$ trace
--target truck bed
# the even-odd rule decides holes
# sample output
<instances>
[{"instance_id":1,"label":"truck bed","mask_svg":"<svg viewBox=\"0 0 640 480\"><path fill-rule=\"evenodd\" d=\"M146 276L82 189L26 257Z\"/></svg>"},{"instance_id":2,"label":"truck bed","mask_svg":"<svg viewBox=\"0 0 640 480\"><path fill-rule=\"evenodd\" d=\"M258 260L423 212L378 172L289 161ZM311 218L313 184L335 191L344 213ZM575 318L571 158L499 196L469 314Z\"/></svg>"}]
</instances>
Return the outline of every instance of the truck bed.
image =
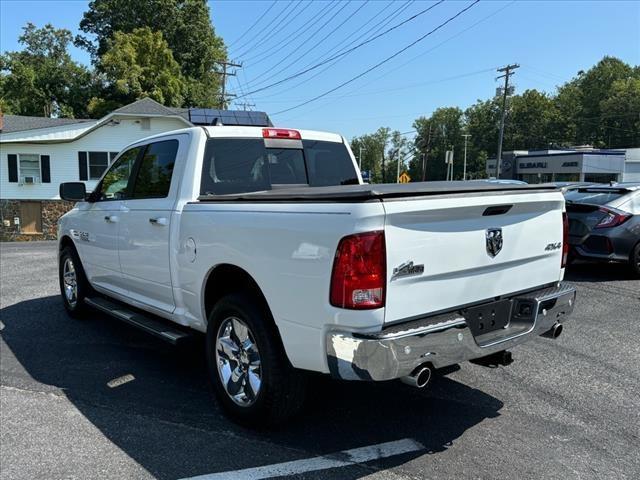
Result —
<instances>
[{"instance_id":1,"label":"truck bed","mask_svg":"<svg viewBox=\"0 0 640 480\"><path fill-rule=\"evenodd\" d=\"M490 183L467 181L438 181L436 182L417 182L405 184L378 184L348 185L321 187L294 187L255 192L224 195L201 195L198 200L204 202L320 202L357 202L403 198L475 193L495 195L503 192L511 194L540 192L558 190L554 184L543 184L533 185Z\"/></svg>"}]
</instances>

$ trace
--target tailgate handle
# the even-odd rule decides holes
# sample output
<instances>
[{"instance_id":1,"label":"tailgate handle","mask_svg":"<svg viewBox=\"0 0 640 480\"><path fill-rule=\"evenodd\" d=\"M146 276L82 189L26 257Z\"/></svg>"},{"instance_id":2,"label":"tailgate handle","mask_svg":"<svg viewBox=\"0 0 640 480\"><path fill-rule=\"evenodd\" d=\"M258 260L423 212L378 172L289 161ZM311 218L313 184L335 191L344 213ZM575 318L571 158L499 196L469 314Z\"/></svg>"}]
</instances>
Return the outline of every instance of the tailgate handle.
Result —
<instances>
[{"instance_id":1,"label":"tailgate handle","mask_svg":"<svg viewBox=\"0 0 640 480\"><path fill-rule=\"evenodd\" d=\"M491 216L504 214L508 212L513 206L514 205L500 205L496 206L491 206L486 208L483 213L483 216Z\"/></svg>"}]
</instances>

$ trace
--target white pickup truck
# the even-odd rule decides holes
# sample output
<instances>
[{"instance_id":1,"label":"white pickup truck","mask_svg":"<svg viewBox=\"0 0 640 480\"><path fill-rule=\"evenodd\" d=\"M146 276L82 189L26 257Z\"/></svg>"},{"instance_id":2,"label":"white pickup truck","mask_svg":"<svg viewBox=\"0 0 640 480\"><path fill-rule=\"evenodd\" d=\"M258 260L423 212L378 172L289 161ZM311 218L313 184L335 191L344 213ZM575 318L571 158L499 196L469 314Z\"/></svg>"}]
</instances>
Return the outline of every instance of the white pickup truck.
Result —
<instances>
[{"instance_id":1,"label":"white pickup truck","mask_svg":"<svg viewBox=\"0 0 640 480\"><path fill-rule=\"evenodd\" d=\"M567 224L562 193L553 187L483 182L440 182L364 185L349 147L340 135L302 130L233 126L193 127L148 138L123 149L92 193L86 195L84 183L62 183L60 197L79 203L58 222L60 286L65 308L75 317L94 307L176 344L199 332L206 333L206 349L210 380L221 406L236 420L248 424L273 424L290 416L300 407L305 391L306 371L321 372L340 379L379 381L399 379L420 388L427 383L433 370L470 360L508 364L509 348L540 335L556 338L575 303L575 289L562 282L567 251Z\"/></svg>"}]
</instances>

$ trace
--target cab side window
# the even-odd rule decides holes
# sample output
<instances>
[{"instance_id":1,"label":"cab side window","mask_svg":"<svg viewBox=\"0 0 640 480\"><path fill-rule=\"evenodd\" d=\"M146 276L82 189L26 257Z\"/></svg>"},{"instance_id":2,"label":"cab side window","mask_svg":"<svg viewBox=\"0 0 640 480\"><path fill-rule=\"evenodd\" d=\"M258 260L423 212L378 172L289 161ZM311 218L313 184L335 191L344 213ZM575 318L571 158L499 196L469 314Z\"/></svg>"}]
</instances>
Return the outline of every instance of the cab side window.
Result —
<instances>
[{"instance_id":1,"label":"cab side window","mask_svg":"<svg viewBox=\"0 0 640 480\"><path fill-rule=\"evenodd\" d=\"M132 199L158 198L164 198L168 196L179 143L178 140L169 140L149 144L146 148L139 166L137 175L133 189Z\"/></svg>"},{"instance_id":2,"label":"cab side window","mask_svg":"<svg viewBox=\"0 0 640 480\"><path fill-rule=\"evenodd\" d=\"M135 147L124 152L116 162L111 167L105 175L97 190L97 201L112 200L123 200L127 198L128 187L132 172L137 158L141 150L141 147Z\"/></svg>"}]
</instances>

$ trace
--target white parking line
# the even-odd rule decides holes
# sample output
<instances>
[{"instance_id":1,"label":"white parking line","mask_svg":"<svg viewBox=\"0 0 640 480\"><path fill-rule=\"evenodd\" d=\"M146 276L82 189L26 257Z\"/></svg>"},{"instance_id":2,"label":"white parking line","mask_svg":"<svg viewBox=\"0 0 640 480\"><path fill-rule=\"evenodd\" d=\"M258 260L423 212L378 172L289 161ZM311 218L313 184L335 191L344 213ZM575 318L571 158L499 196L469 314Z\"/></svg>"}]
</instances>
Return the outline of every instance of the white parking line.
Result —
<instances>
[{"instance_id":1,"label":"white parking line","mask_svg":"<svg viewBox=\"0 0 640 480\"><path fill-rule=\"evenodd\" d=\"M208 474L187 478L182 480L257 480L275 477L299 474L340 467L344 467L411 452L422 450L425 446L412 439L404 439L395 441L343 451L323 456L239 470Z\"/></svg>"}]
</instances>

